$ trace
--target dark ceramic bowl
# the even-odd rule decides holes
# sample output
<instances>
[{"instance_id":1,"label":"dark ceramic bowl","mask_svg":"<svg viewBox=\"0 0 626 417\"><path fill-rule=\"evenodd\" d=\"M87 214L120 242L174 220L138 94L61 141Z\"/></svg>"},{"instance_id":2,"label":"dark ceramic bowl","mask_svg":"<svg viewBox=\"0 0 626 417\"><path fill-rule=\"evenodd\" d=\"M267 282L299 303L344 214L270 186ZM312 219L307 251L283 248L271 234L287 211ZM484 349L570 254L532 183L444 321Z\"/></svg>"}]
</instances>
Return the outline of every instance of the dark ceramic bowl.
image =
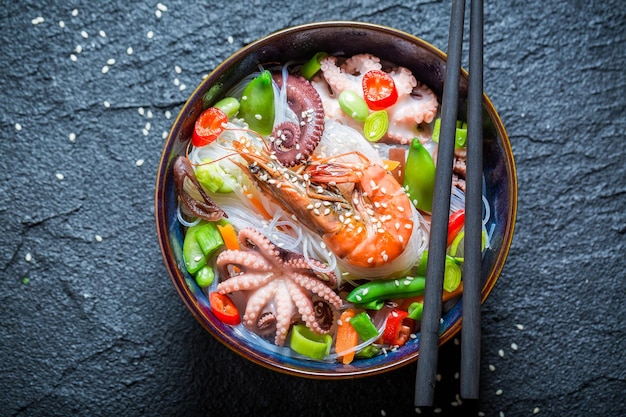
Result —
<instances>
[{"instance_id":1,"label":"dark ceramic bowl","mask_svg":"<svg viewBox=\"0 0 626 417\"><path fill-rule=\"evenodd\" d=\"M199 85L186 102L174 123L164 146L156 181L156 222L159 241L165 264L175 288L193 315L219 341L245 358L271 369L304 377L334 379L372 375L398 368L416 360L419 354L419 337L411 340L397 351L365 360L358 360L349 365L311 361L280 355L262 345L251 343L237 336L233 329L219 321L211 312L207 298L187 272L182 257L183 230L176 217L177 201L172 173L173 160L186 152L195 120L203 110L203 95L210 105L217 101L231 87L246 75L258 69L258 64L292 61L302 61L319 51L350 55L368 52L409 69L441 98L447 56L441 51L415 36L383 26L353 22L321 22L289 28L272 34L243 48L224 61ZM484 174L486 181L486 195L492 210L490 222L486 227L493 228L490 248L486 252L482 266L482 302L486 299L493 288L504 265L512 239L517 210L517 187L515 166L511 148L504 126L490 100L484 95ZM459 300L443 317L440 339L442 345L461 330L462 304ZM464 116L467 87L467 74L462 72L460 89L459 114Z\"/></svg>"}]
</instances>

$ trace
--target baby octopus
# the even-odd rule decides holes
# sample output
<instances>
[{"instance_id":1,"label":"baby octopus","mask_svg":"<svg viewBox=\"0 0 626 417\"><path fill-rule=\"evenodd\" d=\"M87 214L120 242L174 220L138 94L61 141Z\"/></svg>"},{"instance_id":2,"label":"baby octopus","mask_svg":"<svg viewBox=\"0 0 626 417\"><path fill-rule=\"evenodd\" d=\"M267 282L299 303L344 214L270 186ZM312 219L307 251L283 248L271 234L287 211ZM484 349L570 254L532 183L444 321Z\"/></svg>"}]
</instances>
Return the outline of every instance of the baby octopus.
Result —
<instances>
[{"instance_id":1,"label":"baby octopus","mask_svg":"<svg viewBox=\"0 0 626 417\"><path fill-rule=\"evenodd\" d=\"M322 262L311 259L305 260L304 256L278 247L256 229L244 228L238 233L242 250L226 250L218 256L216 263L220 277L229 277L218 284L217 291L224 294L240 291L248 291L248 296L243 321L244 326L259 334L275 326L275 344L280 346L284 344L292 322L299 314L303 322L313 331L320 334L328 333L333 322L331 306L339 310L343 300L331 289L337 285L337 277L333 272L321 273L312 268L312 265L322 268L327 267ZM319 297L317 301L312 300Z\"/></svg>"},{"instance_id":2,"label":"baby octopus","mask_svg":"<svg viewBox=\"0 0 626 417\"><path fill-rule=\"evenodd\" d=\"M404 67L395 67L389 71L398 92L398 99L395 104L386 109L389 116L389 127L384 140L393 143L408 144L414 137L419 136L418 125L422 123L431 123L437 114L438 104L437 97L427 86L417 81L415 77L410 70ZM371 70L379 70L383 68L379 58L370 54L358 54L349 58L338 66L338 57L330 56L321 61L321 72L324 80L316 79L313 84L318 90L323 101L327 116L337 118L337 105L333 103L342 91L351 90L363 97L362 80L365 73ZM342 118L346 124L352 126L353 122L345 113ZM330 94L323 92L324 87L330 90ZM325 86L321 81L325 82Z\"/></svg>"}]
</instances>

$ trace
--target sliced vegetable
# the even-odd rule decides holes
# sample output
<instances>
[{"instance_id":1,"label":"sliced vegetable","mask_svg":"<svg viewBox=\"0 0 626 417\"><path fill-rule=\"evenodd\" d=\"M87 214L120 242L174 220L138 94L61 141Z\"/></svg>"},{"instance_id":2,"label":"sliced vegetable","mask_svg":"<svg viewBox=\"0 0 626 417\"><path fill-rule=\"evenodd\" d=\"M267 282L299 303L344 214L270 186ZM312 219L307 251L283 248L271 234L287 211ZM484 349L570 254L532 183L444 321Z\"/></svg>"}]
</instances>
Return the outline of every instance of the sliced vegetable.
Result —
<instances>
[{"instance_id":1,"label":"sliced vegetable","mask_svg":"<svg viewBox=\"0 0 626 417\"><path fill-rule=\"evenodd\" d=\"M318 52L308 61L303 65L301 70L301 74L305 79L310 80L321 68L321 61L329 55L325 52Z\"/></svg>"},{"instance_id":2,"label":"sliced vegetable","mask_svg":"<svg viewBox=\"0 0 626 417\"><path fill-rule=\"evenodd\" d=\"M205 265L197 272L195 276L195 280L198 286L202 288L208 287L213 283L215 276L214 272L211 266Z\"/></svg>"},{"instance_id":3,"label":"sliced vegetable","mask_svg":"<svg viewBox=\"0 0 626 417\"><path fill-rule=\"evenodd\" d=\"M455 139L455 147L462 148L466 146L467 132L467 123L460 120L456 122ZM437 118L434 123L432 135L432 140L437 143L439 142L440 133L441 119Z\"/></svg>"},{"instance_id":4,"label":"sliced vegetable","mask_svg":"<svg viewBox=\"0 0 626 417\"><path fill-rule=\"evenodd\" d=\"M377 336L378 336L378 330L367 313L364 311L355 315L350 321L351 326L354 328L363 341L367 341Z\"/></svg>"},{"instance_id":5,"label":"sliced vegetable","mask_svg":"<svg viewBox=\"0 0 626 417\"><path fill-rule=\"evenodd\" d=\"M220 233L225 245L227 249L234 250L239 250L240 246L237 233L234 228L232 224L228 222L221 222L216 225Z\"/></svg>"},{"instance_id":6,"label":"sliced vegetable","mask_svg":"<svg viewBox=\"0 0 626 417\"><path fill-rule=\"evenodd\" d=\"M183 257L187 271L192 275L196 274L200 269L206 265L206 257L196 237L196 231L202 227L205 223L201 221L198 225L193 226L188 229L183 242Z\"/></svg>"},{"instance_id":7,"label":"sliced vegetable","mask_svg":"<svg viewBox=\"0 0 626 417\"><path fill-rule=\"evenodd\" d=\"M447 246L449 247L452 243L455 238L464 226L465 214L465 209L460 209L456 211L449 217L448 228Z\"/></svg>"},{"instance_id":8,"label":"sliced vegetable","mask_svg":"<svg viewBox=\"0 0 626 417\"><path fill-rule=\"evenodd\" d=\"M432 207L435 179L435 165L431 155L428 151L420 142L418 138L414 138L411 143L408 153L403 184L416 208L428 212L432 212Z\"/></svg>"},{"instance_id":9,"label":"sliced vegetable","mask_svg":"<svg viewBox=\"0 0 626 417\"><path fill-rule=\"evenodd\" d=\"M462 277L462 273L461 269L457 263L450 257L446 256L444 271L443 288L446 291L451 292L455 290L460 285Z\"/></svg>"},{"instance_id":10,"label":"sliced vegetable","mask_svg":"<svg viewBox=\"0 0 626 417\"><path fill-rule=\"evenodd\" d=\"M356 358L361 359L368 359L373 357L377 355L381 352L381 348L373 344L370 344L361 350L356 354Z\"/></svg>"},{"instance_id":11,"label":"sliced vegetable","mask_svg":"<svg viewBox=\"0 0 626 417\"><path fill-rule=\"evenodd\" d=\"M228 193L233 191L231 184L235 180L228 175L217 163L212 163L210 159L202 159L202 164L197 166L195 170L195 174L198 181L206 190L215 193Z\"/></svg>"},{"instance_id":12,"label":"sliced vegetable","mask_svg":"<svg viewBox=\"0 0 626 417\"><path fill-rule=\"evenodd\" d=\"M409 319L408 318L408 312L401 310L395 309L390 312L386 324L382 337L382 342L389 345L396 346L401 346L405 344L408 339L409 339L414 327L414 321Z\"/></svg>"},{"instance_id":13,"label":"sliced vegetable","mask_svg":"<svg viewBox=\"0 0 626 417\"><path fill-rule=\"evenodd\" d=\"M355 354L354 348L358 342L358 332L350 323L355 315L355 309L348 308L342 312L337 329L335 347L335 351L340 357L340 361L344 364L348 364L353 361Z\"/></svg>"},{"instance_id":14,"label":"sliced vegetable","mask_svg":"<svg viewBox=\"0 0 626 417\"><path fill-rule=\"evenodd\" d=\"M321 335L315 333L303 324L297 324L292 327L290 342L290 346L292 350L305 356L321 360L329 354L332 342L332 336L325 334Z\"/></svg>"},{"instance_id":15,"label":"sliced vegetable","mask_svg":"<svg viewBox=\"0 0 626 417\"><path fill-rule=\"evenodd\" d=\"M382 138L386 133L388 128L389 122L388 114L386 110L380 110L374 112L368 115L365 121L363 129L364 129L364 135L367 140L371 142L376 142Z\"/></svg>"},{"instance_id":16,"label":"sliced vegetable","mask_svg":"<svg viewBox=\"0 0 626 417\"><path fill-rule=\"evenodd\" d=\"M391 75L381 70L371 70L364 74L362 82L363 91L365 100L369 108L373 110L383 110L395 104L398 98L398 93L395 84Z\"/></svg>"},{"instance_id":17,"label":"sliced vegetable","mask_svg":"<svg viewBox=\"0 0 626 417\"><path fill-rule=\"evenodd\" d=\"M425 285L425 277L407 277L402 279L386 280L376 280L370 281L356 288L350 292L346 298L348 302L357 303L367 303L376 300L383 300L412 297L423 293Z\"/></svg>"},{"instance_id":18,"label":"sliced vegetable","mask_svg":"<svg viewBox=\"0 0 626 417\"><path fill-rule=\"evenodd\" d=\"M427 269L428 255L428 250L424 250L416 271L417 275L426 276ZM453 264L458 266L462 263L463 259L461 258L453 257L449 255L446 255L446 262L444 268L448 268L448 263ZM444 272L445 275L445 269Z\"/></svg>"},{"instance_id":19,"label":"sliced vegetable","mask_svg":"<svg viewBox=\"0 0 626 417\"><path fill-rule=\"evenodd\" d=\"M234 97L226 97L215 103L214 107L215 107L221 110L226 114L229 119L233 117L238 113L240 106L239 101Z\"/></svg>"},{"instance_id":20,"label":"sliced vegetable","mask_svg":"<svg viewBox=\"0 0 626 417\"><path fill-rule=\"evenodd\" d=\"M192 144L196 147L201 147L211 143L224 131L226 123L228 122L228 116L221 110L215 107L210 107L202 112L200 116L196 120L192 136Z\"/></svg>"},{"instance_id":21,"label":"sliced vegetable","mask_svg":"<svg viewBox=\"0 0 626 417\"><path fill-rule=\"evenodd\" d=\"M413 320L420 321L422 317L423 309L423 301L421 302L414 302L409 305L407 313L408 313L407 317Z\"/></svg>"},{"instance_id":22,"label":"sliced vegetable","mask_svg":"<svg viewBox=\"0 0 626 417\"><path fill-rule=\"evenodd\" d=\"M368 106L364 100L364 99L355 92L351 90L344 90L339 94L338 101L341 108L347 115L354 119L358 121L363 122L368 118L369 110Z\"/></svg>"},{"instance_id":23,"label":"sliced vegetable","mask_svg":"<svg viewBox=\"0 0 626 417\"><path fill-rule=\"evenodd\" d=\"M199 225L193 226L196 239L205 257L209 257L218 249L224 245L224 242L215 222L201 222Z\"/></svg>"},{"instance_id":24,"label":"sliced vegetable","mask_svg":"<svg viewBox=\"0 0 626 417\"><path fill-rule=\"evenodd\" d=\"M260 75L251 80L244 89L240 100L239 117L243 118L251 129L263 135L267 135L271 133L273 127L275 115L274 100L274 90L272 84L272 77L269 70L264 70Z\"/></svg>"},{"instance_id":25,"label":"sliced vegetable","mask_svg":"<svg viewBox=\"0 0 626 417\"><path fill-rule=\"evenodd\" d=\"M238 325L241 321L239 312L233 301L226 295L216 292L212 292L209 296L209 300L212 311L217 318L224 323L230 325Z\"/></svg>"}]
</instances>

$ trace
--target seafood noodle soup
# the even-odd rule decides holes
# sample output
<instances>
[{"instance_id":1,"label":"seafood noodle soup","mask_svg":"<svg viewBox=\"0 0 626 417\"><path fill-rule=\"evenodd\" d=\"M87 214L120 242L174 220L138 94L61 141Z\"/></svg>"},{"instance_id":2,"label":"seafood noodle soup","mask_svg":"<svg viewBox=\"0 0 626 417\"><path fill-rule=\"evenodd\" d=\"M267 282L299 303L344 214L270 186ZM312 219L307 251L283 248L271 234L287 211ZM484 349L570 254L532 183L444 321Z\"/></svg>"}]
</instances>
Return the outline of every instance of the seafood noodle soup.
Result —
<instances>
[{"instance_id":1,"label":"seafood noodle soup","mask_svg":"<svg viewBox=\"0 0 626 417\"><path fill-rule=\"evenodd\" d=\"M178 220L184 232L182 252L186 271L207 298L209 312L249 345L259 345L286 358L345 364L385 355L419 337L439 130L439 100L435 92L407 68L381 59L372 53L330 54L320 51L305 60L263 65L242 79L216 100L207 94L203 112L197 117L187 152L175 160L173 167L178 204ZM450 306L462 293L466 124L460 119L457 124L443 306ZM483 197L483 248L490 246L490 206Z\"/></svg>"}]
</instances>

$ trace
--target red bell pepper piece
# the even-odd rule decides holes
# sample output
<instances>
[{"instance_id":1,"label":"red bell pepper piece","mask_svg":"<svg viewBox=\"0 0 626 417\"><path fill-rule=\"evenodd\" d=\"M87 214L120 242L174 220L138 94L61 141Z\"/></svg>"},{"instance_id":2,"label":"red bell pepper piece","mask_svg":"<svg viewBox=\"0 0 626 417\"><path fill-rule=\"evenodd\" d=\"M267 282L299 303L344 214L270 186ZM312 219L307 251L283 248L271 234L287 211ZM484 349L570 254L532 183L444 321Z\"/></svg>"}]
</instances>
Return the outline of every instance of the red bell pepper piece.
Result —
<instances>
[{"instance_id":1,"label":"red bell pepper piece","mask_svg":"<svg viewBox=\"0 0 626 417\"><path fill-rule=\"evenodd\" d=\"M382 343L395 346L402 346L407 342L414 328L414 321L408 318L408 312L394 308L390 313L387 319L386 326L382 336Z\"/></svg>"},{"instance_id":2,"label":"red bell pepper piece","mask_svg":"<svg viewBox=\"0 0 626 417\"><path fill-rule=\"evenodd\" d=\"M225 129L225 125L228 121L228 116L223 111L216 107L210 107L201 113L201 114L196 120L192 136L192 142L193 146L199 147L207 145L213 142Z\"/></svg>"},{"instance_id":3,"label":"red bell pepper piece","mask_svg":"<svg viewBox=\"0 0 626 417\"><path fill-rule=\"evenodd\" d=\"M362 86L365 100L368 106L372 110L383 110L395 104L398 98L398 92L392 77L387 72L380 70L371 70L364 75L362 81Z\"/></svg>"},{"instance_id":4,"label":"red bell pepper piece","mask_svg":"<svg viewBox=\"0 0 626 417\"><path fill-rule=\"evenodd\" d=\"M232 300L226 295L216 292L212 292L209 296L210 305L213 313L218 319L226 324L233 325L238 325L241 321L238 309Z\"/></svg>"},{"instance_id":5,"label":"red bell pepper piece","mask_svg":"<svg viewBox=\"0 0 626 417\"><path fill-rule=\"evenodd\" d=\"M448 229L447 246L450 246L454 240L454 239L464 226L465 213L464 209L459 209L450 216L448 225Z\"/></svg>"}]
</instances>

